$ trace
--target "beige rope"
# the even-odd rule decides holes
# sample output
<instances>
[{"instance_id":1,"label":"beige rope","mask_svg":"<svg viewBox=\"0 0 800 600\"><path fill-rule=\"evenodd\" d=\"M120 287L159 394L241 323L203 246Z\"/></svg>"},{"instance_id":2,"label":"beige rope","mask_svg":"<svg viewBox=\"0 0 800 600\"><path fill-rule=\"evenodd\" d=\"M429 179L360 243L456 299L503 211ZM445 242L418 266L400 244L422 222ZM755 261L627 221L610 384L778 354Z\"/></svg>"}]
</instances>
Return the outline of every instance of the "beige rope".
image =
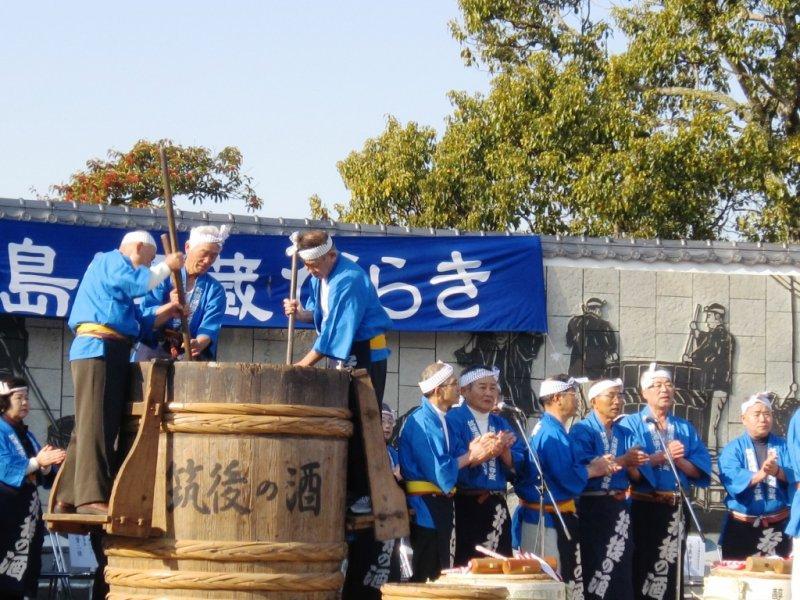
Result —
<instances>
[{"instance_id":1,"label":"beige rope","mask_svg":"<svg viewBox=\"0 0 800 600\"><path fill-rule=\"evenodd\" d=\"M170 432L190 433L279 434L346 438L352 435L353 426L350 421L343 419L315 417L252 416L248 415L202 414L179 414L166 414L163 426Z\"/></svg>"},{"instance_id":2,"label":"beige rope","mask_svg":"<svg viewBox=\"0 0 800 600\"><path fill-rule=\"evenodd\" d=\"M169 589L184 590L275 591L327 591L338 590L343 582L343 575L339 572L321 574L309 573L276 573L270 574L235 572L219 572L150 570L130 569L107 566L104 571L107 584L137 588Z\"/></svg>"},{"instance_id":3,"label":"beige rope","mask_svg":"<svg viewBox=\"0 0 800 600\"><path fill-rule=\"evenodd\" d=\"M288 404L221 403L207 403L203 402L191 403L184 403L171 402L166 406L171 413L206 413L252 415L282 416L293 417L325 417L347 419L352 417L351 411L346 408L337 408Z\"/></svg>"},{"instance_id":4,"label":"beige rope","mask_svg":"<svg viewBox=\"0 0 800 600\"><path fill-rule=\"evenodd\" d=\"M387 584L381 587L382 600L409 600L429 598L443 600L504 600L508 598L509 591L503 587L478 587L461 585L413 584Z\"/></svg>"},{"instance_id":5,"label":"beige rope","mask_svg":"<svg viewBox=\"0 0 800 600\"><path fill-rule=\"evenodd\" d=\"M162 538L139 539L127 537L107 537L105 543L105 551L108 556L134 558L217 560L222 561L249 562L275 561L310 562L340 561L346 557L347 547L346 543L256 542L186 540Z\"/></svg>"}]
</instances>

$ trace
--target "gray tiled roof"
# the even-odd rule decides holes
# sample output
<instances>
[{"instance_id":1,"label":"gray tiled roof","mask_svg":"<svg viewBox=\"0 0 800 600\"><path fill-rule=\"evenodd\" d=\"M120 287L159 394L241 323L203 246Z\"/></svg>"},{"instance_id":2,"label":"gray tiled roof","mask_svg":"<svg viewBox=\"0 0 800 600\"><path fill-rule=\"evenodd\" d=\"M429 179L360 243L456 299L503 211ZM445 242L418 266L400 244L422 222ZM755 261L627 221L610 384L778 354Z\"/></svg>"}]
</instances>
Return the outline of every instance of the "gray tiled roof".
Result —
<instances>
[{"instance_id":1,"label":"gray tiled roof","mask_svg":"<svg viewBox=\"0 0 800 600\"><path fill-rule=\"evenodd\" d=\"M644 263L703 264L774 267L800 267L800 245L771 244L719 241L702 241L552 236L544 235L541 239L545 258L584 259ZM463 232L451 229L413 228L377 225L365 225L303 219L268 218L251 215L238 215L198 211L176 211L178 231L186 231L194 226L204 224L219 225L225 223L231 224L233 233L250 234L288 234L296 230L319 228L329 230L335 235L413 235L436 236L475 235L518 235L511 232ZM32 200L16 200L0 198L0 218L44 222L158 230L166 230L166 218L163 210Z\"/></svg>"}]
</instances>

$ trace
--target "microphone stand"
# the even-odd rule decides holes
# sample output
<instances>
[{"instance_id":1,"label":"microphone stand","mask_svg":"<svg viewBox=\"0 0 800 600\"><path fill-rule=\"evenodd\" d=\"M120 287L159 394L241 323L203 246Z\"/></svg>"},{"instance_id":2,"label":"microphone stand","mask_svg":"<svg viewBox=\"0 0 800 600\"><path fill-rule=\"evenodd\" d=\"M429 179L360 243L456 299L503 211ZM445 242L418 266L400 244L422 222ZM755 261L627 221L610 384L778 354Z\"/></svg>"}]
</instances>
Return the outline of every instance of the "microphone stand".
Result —
<instances>
[{"instance_id":1,"label":"microphone stand","mask_svg":"<svg viewBox=\"0 0 800 600\"><path fill-rule=\"evenodd\" d=\"M705 545L706 537L697 517L690 500L681 482L678 470L672 457L667 447L667 443L657 421L652 417L648 417L646 422L653 425L661 443L664 455L675 479L677 489L681 501L678 507L679 514L677 523L678 529L677 544L678 544L676 560L677 564L677 580L679 584L676 587L676 600L682 600L683 596L682 584L683 576L682 570L683 566L683 557L682 546L684 533L682 507L685 505L702 540Z\"/></svg>"},{"instance_id":2,"label":"microphone stand","mask_svg":"<svg viewBox=\"0 0 800 600\"><path fill-rule=\"evenodd\" d=\"M539 487L540 499L540 515L539 522L540 532L544 525L544 492L546 494L553 507L554 512L557 517L565 536L568 541L572 539L561 512L557 505L545 480L543 471L537 455L533 450L528 439L525 425L520 416L521 411L516 407L509 407L506 403L502 403L504 407L508 407L514 415L514 419L522 434L523 439L529 455L538 473L541 483ZM544 533L540 534L541 544L541 556L544 556Z\"/></svg>"}]
</instances>

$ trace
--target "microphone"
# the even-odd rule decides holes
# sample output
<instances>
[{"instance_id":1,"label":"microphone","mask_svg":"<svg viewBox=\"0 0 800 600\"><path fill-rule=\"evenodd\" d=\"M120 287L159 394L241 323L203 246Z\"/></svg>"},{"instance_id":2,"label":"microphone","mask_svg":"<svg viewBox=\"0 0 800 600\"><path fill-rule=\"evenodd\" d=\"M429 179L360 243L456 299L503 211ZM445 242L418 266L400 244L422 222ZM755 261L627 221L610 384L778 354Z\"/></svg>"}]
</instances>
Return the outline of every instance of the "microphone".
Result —
<instances>
[{"instance_id":1,"label":"microphone","mask_svg":"<svg viewBox=\"0 0 800 600\"><path fill-rule=\"evenodd\" d=\"M646 423L651 424L658 426L658 422L652 417L649 416L644 419Z\"/></svg>"},{"instance_id":2,"label":"microphone","mask_svg":"<svg viewBox=\"0 0 800 600\"><path fill-rule=\"evenodd\" d=\"M527 417L523 411L514 405L507 403L503 401L497 404L497 409L501 411L504 410L509 410L523 415Z\"/></svg>"}]
</instances>

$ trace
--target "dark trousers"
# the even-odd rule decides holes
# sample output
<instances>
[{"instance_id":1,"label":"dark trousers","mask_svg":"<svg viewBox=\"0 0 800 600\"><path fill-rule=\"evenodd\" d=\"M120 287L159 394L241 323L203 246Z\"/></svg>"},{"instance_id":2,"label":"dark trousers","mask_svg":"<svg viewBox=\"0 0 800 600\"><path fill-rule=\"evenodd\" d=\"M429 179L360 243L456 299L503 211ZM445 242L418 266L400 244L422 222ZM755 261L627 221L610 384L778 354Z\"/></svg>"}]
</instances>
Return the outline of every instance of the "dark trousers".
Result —
<instances>
[{"instance_id":1,"label":"dark trousers","mask_svg":"<svg viewBox=\"0 0 800 600\"><path fill-rule=\"evenodd\" d=\"M400 581L400 568L399 545L397 539L384 542L375 540L373 528L353 532L348 538L348 560L347 571L342 593L342 600L381 600L380 587L387 583Z\"/></svg>"},{"instance_id":2,"label":"dark trousers","mask_svg":"<svg viewBox=\"0 0 800 600\"><path fill-rule=\"evenodd\" d=\"M458 492L454 498L456 533L455 566L465 566L471 558L476 556L475 546L479 545L509 557L512 553L511 532L511 519L504 493L469 494Z\"/></svg>"},{"instance_id":3,"label":"dark trousers","mask_svg":"<svg viewBox=\"0 0 800 600\"><path fill-rule=\"evenodd\" d=\"M422 497L432 517L434 528L418 526L413 520L411 524L410 540L413 551L412 562L413 575L412 582L424 582L437 579L441 573L442 569L448 569L452 567L455 548L455 534L454 530L455 516L453 499L449 497L440 495L424 495Z\"/></svg>"},{"instance_id":4,"label":"dark trousers","mask_svg":"<svg viewBox=\"0 0 800 600\"><path fill-rule=\"evenodd\" d=\"M64 463L58 489L58 501L78 505L97 502L108 502L114 478L120 464L118 452L118 436L128 391L130 359L130 346L126 343L104 339L105 357L73 360L71 364L75 395L75 426L67 451L67 457Z\"/></svg>"},{"instance_id":5,"label":"dark trousers","mask_svg":"<svg viewBox=\"0 0 800 600\"><path fill-rule=\"evenodd\" d=\"M787 558L792 552L792 537L784 533L789 518L767 525L754 526L754 524L735 520L728 512L720 538L720 544L723 560L744 560L751 555L764 556L777 555Z\"/></svg>"},{"instance_id":6,"label":"dark trousers","mask_svg":"<svg viewBox=\"0 0 800 600\"><path fill-rule=\"evenodd\" d=\"M616 499L611 496L584 496L579 499L578 507L582 570L585 588L585 597L589 600L633 600L632 569L633 545L630 533L630 513L625 499Z\"/></svg>"},{"instance_id":7,"label":"dark trousers","mask_svg":"<svg viewBox=\"0 0 800 600\"><path fill-rule=\"evenodd\" d=\"M633 499L631 503L631 520L634 550L633 565L634 598L638 600L669 600L675 596L676 587L680 588L682 598L683 588L683 575L677 571L678 553L682 556L685 551L687 531L686 522L681 506L676 506ZM679 523L682 531L680 548L678 546L678 529Z\"/></svg>"}]
</instances>

